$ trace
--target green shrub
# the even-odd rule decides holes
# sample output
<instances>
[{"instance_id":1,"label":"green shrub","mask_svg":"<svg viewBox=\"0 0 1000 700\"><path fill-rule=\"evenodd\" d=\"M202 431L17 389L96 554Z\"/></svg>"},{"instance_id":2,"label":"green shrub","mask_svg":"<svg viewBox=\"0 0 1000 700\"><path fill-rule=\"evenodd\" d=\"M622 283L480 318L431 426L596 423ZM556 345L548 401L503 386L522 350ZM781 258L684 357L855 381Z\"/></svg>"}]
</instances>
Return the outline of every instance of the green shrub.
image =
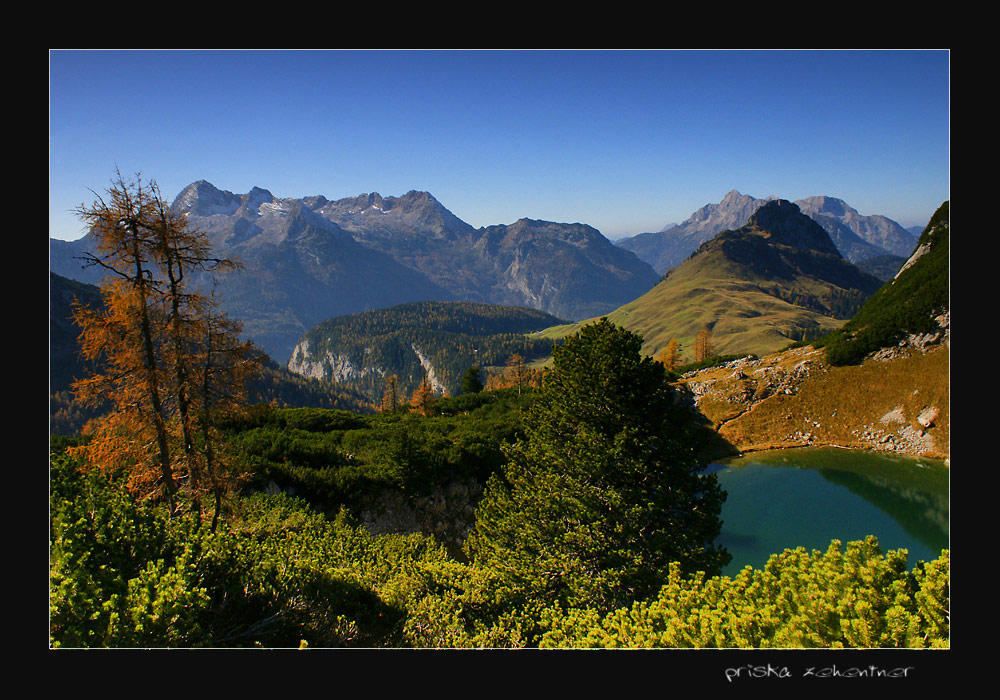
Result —
<instances>
[{"instance_id":1,"label":"green shrub","mask_svg":"<svg viewBox=\"0 0 1000 700\"><path fill-rule=\"evenodd\" d=\"M634 648L651 647L692 648L823 648L945 647L949 645L948 591L949 555L947 549L933 563L918 562L910 572L906 570L906 550L895 550L883 555L874 537L848 544L844 552L839 541L832 542L826 553L797 548L773 555L763 569L746 568L734 577L707 577L702 573L683 578L675 565L656 600L639 602L601 617L592 610L548 611L545 622L548 628L539 646Z\"/></svg>"}]
</instances>

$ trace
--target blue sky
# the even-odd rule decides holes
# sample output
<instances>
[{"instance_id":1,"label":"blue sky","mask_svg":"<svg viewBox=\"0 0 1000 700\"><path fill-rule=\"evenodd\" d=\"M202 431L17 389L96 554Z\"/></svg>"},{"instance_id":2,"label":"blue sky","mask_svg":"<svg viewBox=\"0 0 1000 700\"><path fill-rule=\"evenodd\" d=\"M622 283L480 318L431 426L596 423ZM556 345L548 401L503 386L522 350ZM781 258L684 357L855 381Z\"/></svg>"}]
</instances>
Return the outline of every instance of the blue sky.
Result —
<instances>
[{"instance_id":1,"label":"blue sky","mask_svg":"<svg viewBox=\"0 0 1000 700\"><path fill-rule=\"evenodd\" d=\"M949 195L949 54L946 50L894 51L86 51L50 51L50 236L74 240L84 232L72 210L106 189L116 169L155 180L168 200L200 178L239 195L258 185L283 198L321 194L333 200L369 192L395 197L411 190L427 190L454 214L476 227L511 223L522 217L592 225L611 238L655 230L679 221L734 189L758 197L775 195L792 200L814 195L838 196L863 214L883 214L905 225L923 224Z\"/></svg>"}]
</instances>

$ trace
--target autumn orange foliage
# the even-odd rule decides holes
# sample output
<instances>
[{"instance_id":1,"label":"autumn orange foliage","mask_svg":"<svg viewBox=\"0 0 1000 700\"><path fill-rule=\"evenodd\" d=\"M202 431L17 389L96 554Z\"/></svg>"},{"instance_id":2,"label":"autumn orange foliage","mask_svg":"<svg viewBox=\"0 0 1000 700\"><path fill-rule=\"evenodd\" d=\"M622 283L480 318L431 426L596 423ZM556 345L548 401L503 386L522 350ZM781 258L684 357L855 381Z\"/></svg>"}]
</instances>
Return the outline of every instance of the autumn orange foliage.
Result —
<instances>
[{"instance_id":1,"label":"autumn orange foliage","mask_svg":"<svg viewBox=\"0 0 1000 700\"><path fill-rule=\"evenodd\" d=\"M416 389L415 389L410 401L411 411L424 416L430 415L431 411L431 406L434 396L432 385L426 376L425 375Z\"/></svg>"},{"instance_id":2,"label":"autumn orange foliage","mask_svg":"<svg viewBox=\"0 0 1000 700\"><path fill-rule=\"evenodd\" d=\"M74 319L81 328L81 353L101 369L75 382L74 390L80 400L91 405L111 404L110 412L90 425L90 440L76 450L90 467L110 472L125 472L129 489L140 498L165 498L173 507L178 494L183 494L200 518L202 495L214 494L217 519L223 493L241 479L234 461L227 458L214 424L218 415L242 406L246 381L259 367L259 361L249 344L239 340L241 327L218 310L215 299L190 289L190 273L238 269L235 261L212 258L206 234L188 229L186 222L170 212L154 183L128 182L119 173L104 199L99 196L94 205L77 209L97 246L86 262L107 272L101 287L102 307L95 309L76 304Z\"/></svg>"}]
</instances>

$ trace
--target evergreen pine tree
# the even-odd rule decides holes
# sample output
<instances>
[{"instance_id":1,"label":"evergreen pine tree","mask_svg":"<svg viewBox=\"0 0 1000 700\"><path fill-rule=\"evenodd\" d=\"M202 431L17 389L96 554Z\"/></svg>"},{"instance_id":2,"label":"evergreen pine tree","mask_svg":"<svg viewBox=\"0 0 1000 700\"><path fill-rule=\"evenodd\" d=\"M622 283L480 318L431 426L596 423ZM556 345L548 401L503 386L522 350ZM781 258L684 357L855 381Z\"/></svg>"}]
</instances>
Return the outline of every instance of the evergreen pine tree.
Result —
<instances>
[{"instance_id":1,"label":"evergreen pine tree","mask_svg":"<svg viewBox=\"0 0 1000 700\"><path fill-rule=\"evenodd\" d=\"M483 390L484 386L479 377L480 367L476 366L472 366L467 369L461 381L461 392L464 394L479 393Z\"/></svg>"},{"instance_id":2,"label":"evergreen pine tree","mask_svg":"<svg viewBox=\"0 0 1000 700\"><path fill-rule=\"evenodd\" d=\"M662 365L640 354L642 338L601 318L554 349L554 366L531 409L524 438L504 449L508 460L502 474L491 477L477 512L475 529L465 544L468 555L494 575L497 599L506 605L553 604L610 610L656 593L667 576L671 562L679 561L682 571L718 574L729 559L728 552L713 543L721 528L719 515L725 496L714 475L701 474L704 465L694 455L687 414L677 406Z\"/></svg>"}]
</instances>

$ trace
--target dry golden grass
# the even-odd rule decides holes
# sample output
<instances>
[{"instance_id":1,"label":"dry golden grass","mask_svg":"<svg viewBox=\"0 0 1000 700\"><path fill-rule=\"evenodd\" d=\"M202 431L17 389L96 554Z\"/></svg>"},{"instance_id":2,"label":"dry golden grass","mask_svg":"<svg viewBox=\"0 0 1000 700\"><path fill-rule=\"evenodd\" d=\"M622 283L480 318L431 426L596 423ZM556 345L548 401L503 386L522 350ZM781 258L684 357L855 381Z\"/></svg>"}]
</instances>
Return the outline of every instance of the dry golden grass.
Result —
<instances>
[{"instance_id":1,"label":"dry golden grass","mask_svg":"<svg viewBox=\"0 0 1000 700\"><path fill-rule=\"evenodd\" d=\"M681 342L683 362L694 361L695 338L706 325L711 327L714 354L731 354L750 353L762 355L779 351L808 328L816 337L840 327L845 322L787 302L765 291L759 284L708 274L695 274L700 269L691 266L680 269L641 297L607 314L611 322L643 336L643 353L654 356L673 339ZM597 320L589 319L577 323L553 327L542 331L539 335L549 338L562 338Z\"/></svg>"},{"instance_id":2,"label":"dry golden grass","mask_svg":"<svg viewBox=\"0 0 1000 700\"><path fill-rule=\"evenodd\" d=\"M949 351L947 347L938 347L926 353L912 351L904 357L889 361L867 361L860 366L830 367L822 359L822 353L807 348L794 350L762 358L761 365L768 367L773 376L791 371L804 360L808 361L808 376L794 383L794 393L774 393L760 400L763 373L746 372L743 379L735 377L732 369L703 372L684 383L714 381L712 389L699 400L699 408L718 430L721 437L741 452L809 444L893 450L946 460L950 454L949 407ZM934 407L938 413L928 429L916 420L922 411Z\"/></svg>"}]
</instances>

